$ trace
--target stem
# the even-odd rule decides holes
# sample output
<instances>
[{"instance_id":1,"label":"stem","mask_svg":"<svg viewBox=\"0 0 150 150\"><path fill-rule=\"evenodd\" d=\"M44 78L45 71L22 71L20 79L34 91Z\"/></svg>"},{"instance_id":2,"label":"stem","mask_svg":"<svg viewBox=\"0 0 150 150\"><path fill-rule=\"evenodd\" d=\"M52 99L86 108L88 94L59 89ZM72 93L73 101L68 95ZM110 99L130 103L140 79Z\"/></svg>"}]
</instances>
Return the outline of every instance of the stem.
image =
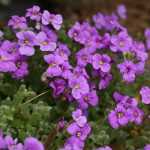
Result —
<instances>
[{"instance_id":1,"label":"stem","mask_svg":"<svg viewBox=\"0 0 150 150\"><path fill-rule=\"evenodd\" d=\"M50 90L46 91L30 99L24 103L22 104L24 105L31 102L36 99L45 94L49 92L49 91Z\"/></svg>"},{"instance_id":2,"label":"stem","mask_svg":"<svg viewBox=\"0 0 150 150\"><path fill-rule=\"evenodd\" d=\"M44 145L45 149L46 150L48 150L52 143L54 139L58 132L58 127L54 128L52 132L49 133Z\"/></svg>"}]
</instances>

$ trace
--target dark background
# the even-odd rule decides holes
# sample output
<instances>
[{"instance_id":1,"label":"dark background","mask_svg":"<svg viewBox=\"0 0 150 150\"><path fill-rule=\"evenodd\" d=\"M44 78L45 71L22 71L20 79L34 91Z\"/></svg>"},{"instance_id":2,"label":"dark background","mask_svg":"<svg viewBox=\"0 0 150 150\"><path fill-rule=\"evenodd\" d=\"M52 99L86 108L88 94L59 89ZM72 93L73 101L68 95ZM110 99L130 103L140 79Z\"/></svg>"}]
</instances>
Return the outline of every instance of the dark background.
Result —
<instances>
[{"instance_id":1,"label":"dark background","mask_svg":"<svg viewBox=\"0 0 150 150\"><path fill-rule=\"evenodd\" d=\"M11 15L24 15L26 9L30 7L34 4L40 5L42 9L47 9L53 12L61 13L65 19L79 20L80 19L90 18L92 15L99 11L104 12L111 12L115 10L118 4L125 4L128 10L128 19L126 23L128 27L132 32L143 31L145 27L149 26L150 22L150 0L0 0L0 16L1 24L2 26ZM9 1L8 3L6 2Z\"/></svg>"}]
</instances>

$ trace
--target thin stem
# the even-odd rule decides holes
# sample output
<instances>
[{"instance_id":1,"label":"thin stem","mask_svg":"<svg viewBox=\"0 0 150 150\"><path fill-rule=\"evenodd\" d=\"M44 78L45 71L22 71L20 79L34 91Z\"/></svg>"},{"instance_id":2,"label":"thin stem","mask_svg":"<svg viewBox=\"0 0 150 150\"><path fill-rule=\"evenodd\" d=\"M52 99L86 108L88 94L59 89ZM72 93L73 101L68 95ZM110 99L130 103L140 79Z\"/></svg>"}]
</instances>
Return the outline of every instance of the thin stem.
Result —
<instances>
[{"instance_id":1,"label":"thin stem","mask_svg":"<svg viewBox=\"0 0 150 150\"><path fill-rule=\"evenodd\" d=\"M24 103L22 104L24 105L33 101L43 95L49 92L49 91L50 90L46 91L30 99Z\"/></svg>"}]
</instances>

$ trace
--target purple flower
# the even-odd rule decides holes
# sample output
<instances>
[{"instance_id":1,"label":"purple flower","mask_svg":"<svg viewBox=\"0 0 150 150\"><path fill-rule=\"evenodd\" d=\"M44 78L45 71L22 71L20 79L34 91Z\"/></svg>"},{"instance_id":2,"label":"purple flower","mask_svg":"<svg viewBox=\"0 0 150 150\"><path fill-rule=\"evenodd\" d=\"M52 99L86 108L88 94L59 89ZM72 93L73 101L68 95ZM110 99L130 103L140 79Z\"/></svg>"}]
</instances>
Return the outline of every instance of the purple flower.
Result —
<instances>
[{"instance_id":1,"label":"purple flower","mask_svg":"<svg viewBox=\"0 0 150 150\"><path fill-rule=\"evenodd\" d=\"M77 22L71 27L73 28L69 29L68 34L69 37L73 39L77 42L79 42L79 35L81 31L81 24L78 22Z\"/></svg>"},{"instance_id":2,"label":"purple flower","mask_svg":"<svg viewBox=\"0 0 150 150\"><path fill-rule=\"evenodd\" d=\"M59 150L83 150L84 146L84 142L77 138L78 137L73 136L69 138L66 142L64 146L65 147Z\"/></svg>"},{"instance_id":3,"label":"purple flower","mask_svg":"<svg viewBox=\"0 0 150 150\"><path fill-rule=\"evenodd\" d=\"M117 12L120 17L120 18L125 19L127 18L127 13L126 15L127 11L125 5L122 4L117 7Z\"/></svg>"},{"instance_id":4,"label":"purple flower","mask_svg":"<svg viewBox=\"0 0 150 150\"><path fill-rule=\"evenodd\" d=\"M109 73L105 73L101 72L101 79L99 83L99 90L106 89L110 83L110 82L112 79L112 75Z\"/></svg>"},{"instance_id":5,"label":"purple flower","mask_svg":"<svg viewBox=\"0 0 150 150\"><path fill-rule=\"evenodd\" d=\"M50 55L46 55L45 54L44 59L49 65L48 69L46 70L47 76L52 77L57 76L61 76L62 72L60 65L63 64L64 61L63 61L59 55L49 54Z\"/></svg>"},{"instance_id":6,"label":"purple flower","mask_svg":"<svg viewBox=\"0 0 150 150\"><path fill-rule=\"evenodd\" d=\"M105 22L105 16L103 14L99 13L97 13L97 14L93 16L93 20L97 29L100 29L104 27L106 23Z\"/></svg>"},{"instance_id":7,"label":"purple flower","mask_svg":"<svg viewBox=\"0 0 150 150\"><path fill-rule=\"evenodd\" d=\"M135 79L136 75L135 72L136 74L136 69L135 65L132 61L128 60L125 60L122 64L118 64L117 66L119 69L123 77L123 80L129 82L133 82Z\"/></svg>"},{"instance_id":8,"label":"purple flower","mask_svg":"<svg viewBox=\"0 0 150 150\"><path fill-rule=\"evenodd\" d=\"M95 48L101 48L101 38L96 29L96 28L91 26L88 22L84 22L81 24L78 22L76 22L68 32L68 36L73 39L77 42L83 45L87 48L92 52L93 52L97 49Z\"/></svg>"},{"instance_id":9,"label":"purple flower","mask_svg":"<svg viewBox=\"0 0 150 150\"><path fill-rule=\"evenodd\" d=\"M145 104L150 104L150 88L147 86L143 86L140 91L141 99L142 97L142 102Z\"/></svg>"},{"instance_id":10,"label":"purple flower","mask_svg":"<svg viewBox=\"0 0 150 150\"><path fill-rule=\"evenodd\" d=\"M79 127L83 127L87 122L87 118L83 115L83 113L81 109L77 109L76 111L72 112L72 116L74 120L75 122L76 120L76 124L77 123Z\"/></svg>"},{"instance_id":11,"label":"purple flower","mask_svg":"<svg viewBox=\"0 0 150 150\"><path fill-rule=\"evenodd\" d=\"M118 21L118 17L113 13L110 15L106 15L105 18L105 24L104 28L109 31L111 31L115 29L116 27L116 29L120 27Z\"/></svg>"},{"instance_id":12,"label":"purple flower","mask_svg":"<svg viewBox=\"0 0 150 150\"><path fill-rule=\"evenodd\" d=\"M81 76L77 78L73 77L74 78L69 79L69 85L72 89L72 96L76 99L78 99L82 97L82 95L87 94L89 91L89 86L86 79L82 76Z\"/></svg>"},{"instance_id":13,"label":"purple flower","mask_svg":"<svg viewBox=\"0 0 150 150\"><path fill-rule=\"evenodd\" d=\"M137 60L144 62L148 59L148 55L145 48L145 45L141 42L134 41L133 46L132 44L132 49L131 50L132 54L134 54Z\"/></svg>"},{"instance_id":14,"label":"purple flower","mask_svg":"<svg viewBox=\"0 0 150 150\"><path fill-rule=\"evenodd\" d=\"M87 79L89 79L89 74L88 76L87 72L85 68L80 66L76 66L73 70L73 74L69 77L72 78L79 78L81 76L82 77L83 76Z\"/></svg>"},{"instance_id":15,"label":"purple flower","mask_svg":"<svg viewBox=\"0 0 150 150\"><path fill-rule=\"evenodd\" d=\"M60 43L59 42L58 47L55 52L55 54L59 55L60 56L61 56L64 61L67 61L69 56L71 55L71 53L67 45L65 44Z\"/></svg>"},{"instance_id":16,"label":"purple flower","mask_svg":"<svg viewBox=\"0 0 150 150\"><path fill-rule=\"evenodd\" d=\"M53 30L47 26L42 26L41 29L41 31L45 33L50 41L53 42L55 42L56 43L58 39L57 34L53 31L55 30Z\"/></svg>"},{"instance_id":17,"label":"purple flower","mask_svg":"<svg viewBox=\"0 0 150 150\"><path fill-rule=\"evenodd\" d=\"M111 35L109 33L105 33L101 40L101 48L109 48L109 47L111 43Z\"/></svg>"},{"instance_id":18,"label":"purple flower","mask_svg":"<svg viewBox=\"0 0 150 150\"><path fill-rule=\"evenodd\" d=\"M0 29L0 38L2 38L4 34Z\"/></svg>"},{"instance_id":19,"label":"purple flower","mask_svg":"<svg viewBox=\"0 0 150 150\"><path fill-rule=\"evenodd\" d=\"M68 61L64 61L61 65L60 63L60 67L62 72L61 76L65 79L69 79L72 73L71 71L72 67L69 63ZM60 56L62 60L63 60L61 56Z\"/></svg>"},{"instance_id":20,"label":"purple flower","mask_svg":"<svg viewBox=\"0 0 150 150\"><path fill-rule=\"evenodd\" d=\"M134 122L135 124L140 125L141 124L143 119L144 113L142 110L137 107L132 107L128 109L127 108L128 117L130 122Z\"/></svg>"},{"instance_id":21,"label":"purple flower","mask_svg":"<svg viewBox=\"0 0 150 150\"><path fill-rule=\"evenodd\" d=\"M150 150L150 144L147 144L144 148L144 150Z\"/></svg>"},{"instance_id":22,"label":"purple flower","mask_svg":"<svg viewBox=\"0 0 150 150\"><path fill-rule=\"evenodd\" d=\"M147 49L150 49L150 39L147 39L146 42Z\"/></svg>"},{"instance_id":23,"label":"purple flower","mask_svg":"<svg viewBox=\"0 0 150 150\"><path fill-rule=\"evenodd\" d=\"M112 30L119 27L118 18L115 14L109 15L104 15L100 13L97 13L94 17L93 15L93 20L97 29L102 29L103 28L109 31L113 31Z\"/></svg>"},{"instance_id":24,"label":"purple flower","mask_svg":"<svg viewBox=\"0 0 150 150\"><path fill-rule=\"evenodd\" d=\"M49 40L49 39L46 34L47 33L45 33L41 31L41 32L38 33L36 37L37 45L41 46L40 47L40 50L43 51L54 51L56 48L56 43Z\"/></svg>"},{"instance_id":25,"label":"purple flower","mask_svg":"<svg viewBox=\"0 0 150 150\"><path fill-rule=\"evenodd\" d=\"M105 73L110 71L111 67L110 63L111 61L110 57L109 56L105 54L101 55L99 54L95 54L94 56L93 54L92 64L93 68L97 70L99 69L103 72L105 72Z\"/></svg>"},{"instance_id":26,"label":"purple flower","mask_svg":"<svg viewBox=\"0 0 150 150\"><path fill-rule=\"evenodd\" d=\"M53 96L56 97L60 96L64 91L66 87L66 83L64 79L58 79L60 78L56 79L55 80L50 82L49 86L52 88L53 88Z\"/></svg>"},{"instance_id":27,"label":"purple flower","mask_svg":"<svg viewBox=\"0 0 150 150\"><path fill-rule=\"evenodd\" d=\"M15 146L15 150L24 150L23 144L20 143Z\"/></svg>"},{"instance_id":28,"label":"purple flower","mask_svg":"<svg viewBox=\"0 0 150 150\"><path fill-rule=\"evenodd\" d=\"M86 109L90 106L88 105L95 106L98 104L98 98L97 94L95 90L92 91L84 95L79 99L77 99L78 103L79 103L79 107L82 109Z\"/></svg>"},{"instance_id":29,"label":"purple flower","mask_svg":"<svg viewBox=\"0 0 150 150\"><path fill-rule=\"evenodd\" d=\"M16 35L18 39L18 41L20 45L19 51L21 55L31 56L34 55L35 51L33 47L36 43L35 41L35 37L36 37L34 33L35 32L29 31L20 31L22 32L18 32Z\"/></svg>"},{"instance_id":30,"label":"purple flower","mask_svg":"<svg viewBox=\"0 0 150 150\"><path fill-rule=\"evenodd\" d=\"M146 45L149 50L150 48L150 28L146 28L145 31L144 36L145 34L146 41Z\"/></svg>"},{"instance_id":31,"label":"purple flower","mask_svg":"<svg viewBox=\"0 0 150 150\"><path fill-rule=\"evenodd\" d=\"M19 144L17 139L13 139L10 135L8 135L4 137L2 133L0 133L0 149L15 150L44 150L44 147L42 143L35 138L31 137L26 138L24 142L24 145L20 143Z\"/></svg>"},{"instance_id":32,"label":"purple flower","mask_svg":"<svg viewBox=\"0 0 150 150\"><path fill-rule=\"evenodd\" d=\"M66 122L64 118L63 118L61 119L60 119L57 125L58 129L60 130L65 128L67 121Z\"/></svg>"},{"instance_id":33,"label":"purple flower","mask_svg":"<svg viewBox=\"0 0 150 150\"><path fill-rule=\"evenodd\" d=\"M24 144L24 150L44 150L44 147L42 143L36 139L32 137L29 137L25 139Z\"/></svg>"},{"instance_id":34,"label":"purple flower","mask_svg":"<svg viewBox=\"0 0 150 150\"><path fill-rule=\"evenodd\" d=\"M26 17L30 17L31 21L32 20L40 21L41 18L40 7L36 5L35 5L31 8L27 9Z\"/></svg>"},{"instance_id":35,"label":"purple flower","mask_svg":"<svg viewBox=\"0 0 150 150\"><path fill-rule=\"evenodd\" d=\"M28 70L28 66L27 62L21 61L23 62L18 62L17 64L17 68L12 74L12 76L16 79L21 79L27 75L28 75L29 71Z\"/></svg>"},{"instance_id":36,"label":"purple flower","mask_svg":"<svg viewBox=\"0 0 150 150\"><path fill-rule=\"evenodd\" d=\"M120 104L122 104L127 110L127 108L136 107L138 105L138 101L134 98L128 97L129 96L124 96L120 102Z\"/></svg>"},{"instance_id":37,"label":"purple flower","mask_svg":"<svg viewBox=\"0 0 150 150\"><path fill-rule=\"evenodd\" d=\"M121 126L125 126L128 122L128 117L126 111L126 109L121 105L116 105L118 106L114 109L116 110L113 110L109 113L108 118L110 125L114 128L119 128Z\"/></svg>"},{"instance_id":38,"label":"purple flower","mask_svg":"<svg viewBox=\"0 0 150 150\"><path fill-rule=\"evenodd\" d=\"M87 48L83 48L85 49L81 49L78 53L77 51L76 57L77 55L77 61L79 66L83 66L83 67L87 65L89 63L91 63L91 59L92 55L91 54L88 50Z\"/></svg>"},{"instance_id":39,"label":"purple flower","mask_svg":"<svg viewBox=\"0 0 150 150\"><path fill-rule=\"evenodd\" d=\"M130 36L129 36L127 32L124 31L120 31L118 35L112 35L111 40L111 42L112 46L111 44L110 49L114 52L121 51L122 52L126 52L130 50L132 46L132 40Z\"/></svg>"},{"instance_id":40,"label":"purple flower","mask_svg":"<svg viewBox=\"0 0 150 150\"><path fill-rule=\"evenodd\" d=\"M91 131L91 128L89 124L85 124L83 128L82 126L82 128L77 125L77 123L73 123L69 125L67 129L67 132L71 135L78 138L83 141L85 140Z\"/></svg>"},{"instance_id":41,"label":"purple flower","mask_svg":"<svg viewBox=\"0 0 150 150\"><path fill-rule=\"evenodd\" d=\"M96 150L112 150L112 148L108 146L104 146L104 147L97 148Z\"/></svg>"},{"instance_id":42,"label":"purple flower","mask_svg":"<svg viewBox=\"0 0 150 150\"><path fill-rule=\"evenodd\" d=\"M17 139L14 140L11 136L7 135L5 138L5 142L7 147L9 150L14 149L15 149L15 147L17 144Z\"/></svg>"},{"instance_id":43,"label":"purple flower","mask_svg":"<svg viewBox=\"0 0 150 150\"><path fill-rule=\"evenodd\" d=\"M145 66L145 62L137 62L139 63L135 64L136 70L136 74L139 75L143 74L144 72Z\"/></svg>"},{"instance_id":44,"label":"purple flower","mask_svg":"<svg viewBox=\"0 0 150 150\"><path fill-rule=\"evenodd\" d=\"M1 136L0 134L0 149L6 149L6 145L5 141L2 134Z\"/></svg>"},{"instance_id":45,"label":"purple flower","mask_svg":"<svg viewBox=\"0 0 150 150\"><path fill-rule=\"evenodd\" d=\"M124 99L125 96L122 94L118 92L114 92L113 95L113 99L114 97L115 102L119 103L120 102Z\"/></svg>"},{"instance_id":46,"label":"purple flower","mask_svg":"<svg viewBox=\"0 0 150 150\"><path fill-rule=\"evenodd\" d=\"M15 57L11 54L9 54L5 49L4 51L2 47L1 46L2 49L0 49L0 72L11 72L16 71L17 68L15 62Z\"/></svg>"},{"instance_id":47,"label":"purple flower","mask_svg":"<svg viewBox=\"0 0 150 150\"><path fill-rule=\"evenodd\" d=\"M146 28L144 34L146 38L150 38L150 28Z\"/></svg>"},{"instance_id":48,"label":"purple flower","mask_svg":"<svg viewBox=\"0 0 150 150\"><path fill-rule=\"evenodd\" d=\"M53 27L57 30L59 30L61 27L63 20L61 15L57 14L58 15L50 14L46 9L42 15L42 23L43 25L47 25L51 23Z\"/></svg>"},{"instance_id":49,"label":"purple flower","mask_svg":"<svg viewBox=\"0 0 150 150\"><path fill-rule=\"evenodd\" d=\"M14 29L26 29L27 27L26 18L25 17L13 16L12 16L8 23L8 26L10 26Z\"/></svg>"}]
</instances>

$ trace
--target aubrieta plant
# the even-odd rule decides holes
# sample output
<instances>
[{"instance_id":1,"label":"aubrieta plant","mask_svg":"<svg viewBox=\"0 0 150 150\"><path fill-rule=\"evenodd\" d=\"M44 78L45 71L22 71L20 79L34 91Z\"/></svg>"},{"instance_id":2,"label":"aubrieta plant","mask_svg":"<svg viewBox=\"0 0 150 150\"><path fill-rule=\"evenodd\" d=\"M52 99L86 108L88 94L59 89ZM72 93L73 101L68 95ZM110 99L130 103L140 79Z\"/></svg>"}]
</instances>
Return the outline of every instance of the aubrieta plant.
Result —
<instances>
[{"instance_id":1,"label":"aubrieta plant","mask_svg":"<svg viewBox=\"0 0 150 150\"><path fill-rule=\"evenodd\" d=\"M65 111L54 121L57 127L56 132L63 131L58 134L64 134L60 143L54 144L56 139L53 133L49 134L44 142L42 136L37 138L42 139L43 144L33 137L27 137L23 143L19 143L16 136L10 131L15 140L9 135L0 134L0 150L42 150L46 149L57 150L123 150L137 150L144 147L144 150L150 150L150 138L149 123L150 116L149 112L150 96L150 88L149 79L146 79L145 70L146 62L148 59L148 50L150 47L150 28L145 29L145 42L133 38L128 32L127 28L122 25L119 21L124 21L127 17L127 12L124 5L119 5L116 12L112 13L111 15L99 13L93 16L92 21L75 22L72 26L64 22L61 14L53 14L46 10L42 12L39 6L34 6L28 9L25 16L12 16L8 23L9 37L7 33L0 31L0 71L3 77L8 76L15 80L26 83L35 68L30 68L30 63L37 63L37 70L41 65L41 79L47 86L48 92L52 91L51 95L56 103L61 101L63 105L58 106L47 102L51 107L47 112L47 114L51 108L54 115L66 102L67 106ZM22 100L23 105L27 103L32 103L34 96L31 100L27 101ZM35 56L40 57L34 62L30 60ZM38 78L35 72L33 81ZM117 148L114 143L119 144ZM46 130L47 126L42 125ZM32 113L33 109L28 112ZM65 142L63 138L67 138ZM53 111L54 106L56 111ZM50 119L51 117L45 117ZM5 130L3 126L2 130Z\"/></svg>"}]
</instances>

